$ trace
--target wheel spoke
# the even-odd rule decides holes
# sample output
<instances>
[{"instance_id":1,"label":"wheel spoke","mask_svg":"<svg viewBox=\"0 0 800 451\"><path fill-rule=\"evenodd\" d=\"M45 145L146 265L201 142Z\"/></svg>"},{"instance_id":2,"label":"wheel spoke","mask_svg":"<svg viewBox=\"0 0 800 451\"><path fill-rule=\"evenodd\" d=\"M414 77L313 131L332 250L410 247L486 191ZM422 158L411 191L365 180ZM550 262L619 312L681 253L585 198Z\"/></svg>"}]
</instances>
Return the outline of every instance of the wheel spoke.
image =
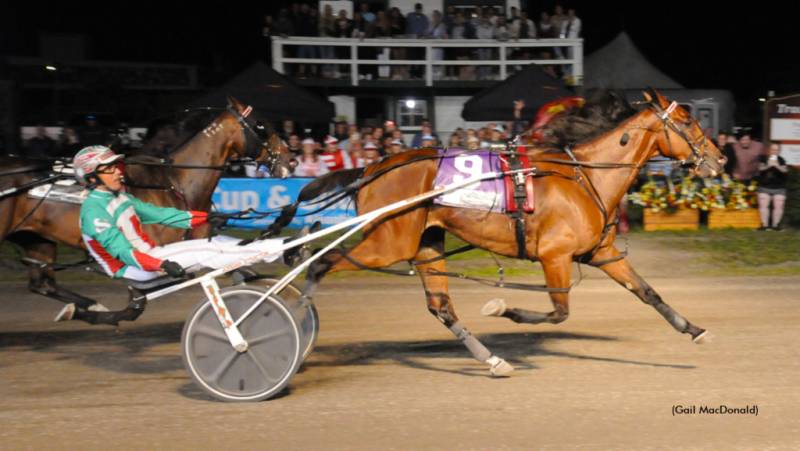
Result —
<instances>
[{"instance_id":1,"label":"wheel spoke","mask_svg":"<svg viewBox=\"0 0 800 451\"><path fill-rule=\"evenodd\" d=\"M231 348L231 353L221 362L219 366L214 372L209 375L209 380L213 381L216 384L218 384L220 379L225 372L231 367L240 354L240 353L232 349Z\"/></svg>"},{"instance_id":2,"label":"wheel spoke","mask_svg":"<svg viewBox=\"0 0 800 451\"><path fill-rule=\"evenodd\" d=\"M223 331L216 330L204 325L198 324L195 327L195 334L211 338L226 343L231 343L227 337Z\"/></svg>"},{"instance_id":3,"label":"wheel spoke","mask_svg":"<svg viewBox=\"0 0 800 451\"><path fill-rule=\"evenodd\" d=\"M287 333L290 329L289 327L285 327L277 331L269 332L265 334L255 338L247 340L249 345L254 345L262 343L279 337Z\"/></svg>"},{"instance_id":4,"label":"wheel spoke","mask_svg":"<svg viewBox=\"0 0 800 451\"><path fill-rule=\"evenodd\" d=\"M280 378L273 378L259 360L254 356L252 352L248 352L246 353L252 362L257 368L262 375L268 382L273 383L277 382Z\"/></svg>"}]
</instances>

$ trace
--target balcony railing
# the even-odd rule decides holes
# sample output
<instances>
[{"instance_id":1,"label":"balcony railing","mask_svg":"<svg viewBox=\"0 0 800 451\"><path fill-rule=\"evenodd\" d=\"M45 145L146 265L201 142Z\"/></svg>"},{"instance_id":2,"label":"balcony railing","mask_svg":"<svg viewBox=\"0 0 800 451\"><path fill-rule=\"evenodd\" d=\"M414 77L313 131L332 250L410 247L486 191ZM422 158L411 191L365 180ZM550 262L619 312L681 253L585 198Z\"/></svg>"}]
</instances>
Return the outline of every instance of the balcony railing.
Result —
<instances>
[{"instance_id":1,"label":"balcony railing","mask_svg":"<svg viewBox=\"0 0 800 451\"><path fill-rule=\"evenodd\" d=\"M389 67L394 66L415 66L423 68L422 77L426 86L432 86L441 79L440 75L444 67L498 67L499 79L504 80L516 67L531 64L561 66L565 68L565 77L571 84L582 85L583 75L583 39L531 39L500 41L496 40L464 39L373 39L295 37L272 37L272 53L273 67L276 71L286 74L288 65L314 65L318 67L326 65L349 66L350 85L358 87L360 70L365 66ZM444 59L446 53L438 50L455 49L475 50L488 49L497 59ZM313 47L319 50L315 53L336 53L318 51L324 48L347 48L338 57L324 58L320 56L308 58L291 57L285 56L295 54L301 46ZM385 49L414 49L424 49L424 59L391 59L392 52ZM524 59L511 59L527 49L533 53L548 50L553 50L554 57L547 59L534 58ZM376 48L389 58L381 59L359 57L359 49ZM423 52L416 50L417 55L422 56Z\"/></svg>"}]
</instances>

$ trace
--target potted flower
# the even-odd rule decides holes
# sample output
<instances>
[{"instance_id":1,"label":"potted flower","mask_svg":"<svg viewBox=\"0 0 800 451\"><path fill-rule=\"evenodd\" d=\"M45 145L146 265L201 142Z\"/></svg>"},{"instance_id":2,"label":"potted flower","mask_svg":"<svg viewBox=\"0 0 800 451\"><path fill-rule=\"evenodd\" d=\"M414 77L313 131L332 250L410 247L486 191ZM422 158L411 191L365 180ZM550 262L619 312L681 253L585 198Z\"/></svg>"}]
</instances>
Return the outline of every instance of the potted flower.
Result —
<instances>
[{"instance_id":1,"label":"potted flower","mask_svg":"<svg viewBox=\"0 0 800 451\"><path fill-rule=\"evenodd\" d=\"M651 178L642 186L638 192L633 193L630 197L631 202L644 207L644 231L663 230L696 230L699 226L699 211L705 205L702 193L698 190L697 183L690 177L683 177L676 183L668 178L662 183Z\"/></svg>"}]
</instances>

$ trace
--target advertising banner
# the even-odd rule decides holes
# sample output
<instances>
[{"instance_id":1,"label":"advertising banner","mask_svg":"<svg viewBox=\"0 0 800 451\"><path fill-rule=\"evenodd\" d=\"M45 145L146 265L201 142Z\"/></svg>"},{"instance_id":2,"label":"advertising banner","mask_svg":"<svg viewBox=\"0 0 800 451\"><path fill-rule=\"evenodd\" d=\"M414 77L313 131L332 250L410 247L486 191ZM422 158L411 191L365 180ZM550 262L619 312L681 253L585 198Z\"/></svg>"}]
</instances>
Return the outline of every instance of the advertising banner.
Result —
<instances>
[{"instance_id":1,"label":"advertising banner","mask_svg":"<svg viewBox=\"0 0 800 451\"><path fill-rule=\"evenodd\" d=\"M264 219L241 221L231 221L230 226L240 228L253 228L262 229L270 225L277 216L280 208L291 203L296 200L302 188L314 179L307 178L273 179L269 178L222 178L219 183L213 195L212 200L216 211L225 212L236 212L252 208L260 212L275 212ZM321 205L301 205L290 227L299 228L320 221L324 227L330 226L355 216L355 210L354 201L350 198L346 198L320 212L315 212Z\"/></svg>"}]
</instances>

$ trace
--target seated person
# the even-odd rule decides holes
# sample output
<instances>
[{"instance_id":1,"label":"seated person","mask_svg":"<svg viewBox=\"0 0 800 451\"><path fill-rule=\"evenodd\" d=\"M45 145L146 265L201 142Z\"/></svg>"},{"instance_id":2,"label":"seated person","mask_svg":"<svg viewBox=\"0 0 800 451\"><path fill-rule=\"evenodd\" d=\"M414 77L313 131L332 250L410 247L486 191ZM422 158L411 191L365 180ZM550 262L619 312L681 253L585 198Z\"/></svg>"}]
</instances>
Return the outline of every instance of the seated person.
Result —
<instances>
[{"instance_id":1,"label":"seated person","mask_svg":"<svg viewBox=\"0 0 800 451\"><path fill-rule=\"evenodd\" d=\"M142 224L159 224L167 226L188 229L207 223L222 225L228 217L219 214L159 207L142 201L127 193L122 182L121 157L105 146L91 146L81 150L74 158L75 175L79 182L91 190L81 207L80 226L84 243L91 254L110 277L141 281L151 280L166 274L176 278L184 276L186 268L197 269L201 267L217 269L261 252L271 252L266 261L274 261L279 257L283 239L257 240L243 246L238 245L239 239L222 236L216 237L211 240L203 239L183 241L159 246L143 231ZM77 319L83 313L72 304L68 304L56 320Z\"/></svg>"}]
</instances>

